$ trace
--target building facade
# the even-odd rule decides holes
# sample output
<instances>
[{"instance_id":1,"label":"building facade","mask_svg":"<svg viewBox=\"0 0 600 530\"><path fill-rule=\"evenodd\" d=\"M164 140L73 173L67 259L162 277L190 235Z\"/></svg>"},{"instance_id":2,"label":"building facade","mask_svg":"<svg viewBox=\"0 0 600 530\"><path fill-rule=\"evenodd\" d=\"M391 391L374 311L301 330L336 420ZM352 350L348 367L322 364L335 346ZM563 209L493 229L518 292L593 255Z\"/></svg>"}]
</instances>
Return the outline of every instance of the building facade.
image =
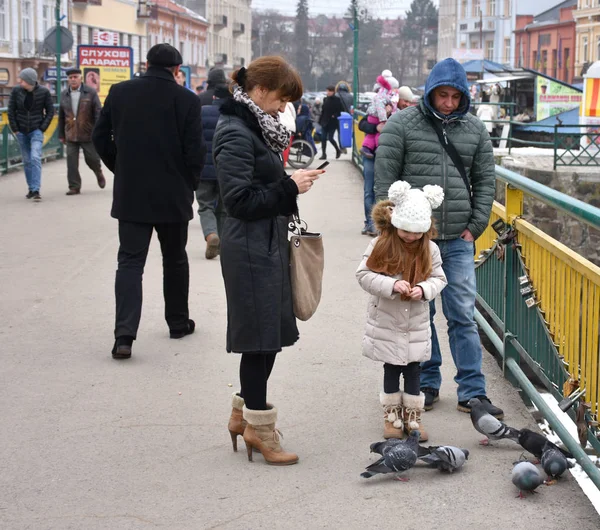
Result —
<instances>
[{"instance_id":1,"label":"building facade","mask_svg":"<svg viewBox=\"0 0 600 530\"><path fill-rule=\"evenodd\" d=\"M512 52L514 45L515 10L514 5L517 0L458 0L456 7L457 15L455 48L466 50L479 50L483 52L483 57L488 60L507 65L514 66L514 56Z\"/></svg>"},{"instance_id":2,"label":"building facade","mask_svg":"<svg viewBox=\"0 0 600 530\"><path fill-rule=\"evenodd\" d=\"M184 6L171 0L155 0L150 13L147 24L147 48L159 43L166 42L174 46L181 52L183 59L183 64L190 67L191 75L191 86L198 86L206 77L206 65L208 57L207 42L209 23L204 17Z\"/></svg>"},{"instance_id":3,"label":"building facade","mask_svg":"<svg viewBox=\"0 0 600 530\"><path fill-rule=\"evenodd\" d=\"M527 15L517 15L515 34L515 65L536 70L542 73L570 84L575 76L576 28L573 16L578 0L567 0L535 16Z\"/></svg>"},{"instance_id":4,"label":"building facade","mask_svg":"<svg viewBox=\"0 0 600 530\"><path fill-rule=\"evenodd\" d=\"M248 65L251 60L251 32L252 28L251 5L251 0L207 0L207 17L210 23L210 27L208 39L208 67L217 65L228 71Z\"/></svg>"},{"instance_id":5,"label":"building facade","mask_svg":"<svg viewBox=\"0 0 600 530\"><path fill-rule=\"evenodd\" d=\"M458 12L457 6L460 0L439 0L439 16L438 29L437 58L441 60L448 57L452 57L453 50L456 46L457 34Z\"/></svg>"},{"instance_id":6,"label":"building facade","mask_svg":"<svg viewBox=\"0 0 600 530\"><path fill-rule=\"evenodd\" d=\"M147 35L146 24L149 14L144 8L147 3L136 0L72 0L70 9L71 25L74 41L74 48L70 59L76 62L76 54L77 46L81 44L95 44L99 32L106 32L112 36L111 43L115 45L128 46L133 49L134 61L134 71L142 71L145 67L147 48Z\"/></svg>"},{"instance_id":7,"label":"building facade","mask_svg":"<svg viewBox=\"0 0 600 530\"><path fill-rule=\"evenodd\" d=\"M576 9L573 14L576 29L575 80L580 81L587 70L592 63L600 59L600 3L596 0L578 0Z\"/></svg>"},{"instance_id":8,"label":"building facade","mask_svg":"<svg viewBox=\"0 0 600 530\"><path fill-rule=\"evenodd\" d=\"M47 33L55 24L55 0L0 0L0 87L8 88L16 85L18 73L24 68L31 67L35 69L41 78L48 67L55 64L55 55L43 46L43 41ZM65 18L60 22L64 27L69 25L69 13L66 1L61 4L61 14ZM68 55L64 54L62 59L68 62Z\"/></svg>"}]
</instances>

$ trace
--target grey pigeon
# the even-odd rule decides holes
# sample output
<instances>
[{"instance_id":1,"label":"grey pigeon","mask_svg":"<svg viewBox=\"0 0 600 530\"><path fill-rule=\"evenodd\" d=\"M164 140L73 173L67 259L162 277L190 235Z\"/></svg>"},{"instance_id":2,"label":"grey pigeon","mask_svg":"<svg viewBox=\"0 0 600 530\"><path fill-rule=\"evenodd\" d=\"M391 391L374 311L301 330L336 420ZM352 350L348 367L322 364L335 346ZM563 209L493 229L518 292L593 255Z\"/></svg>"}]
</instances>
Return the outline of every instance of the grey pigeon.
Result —
<instances>
[{"instance_id":1,"label":"grey pigeon","mask_svg":"<svg viewBox=\"0 0 600 530\"><path fill-rule=\"evenodd\" d=\"M374 443L370 445L370 452L377 453L383 456L392 448L399 444L406 443L401 439L390 438L384 441Z\"/></svg>"},{"instance_id":2,"label":"grey pigeon","mask_svg":"<svg viewBox=\"0 0 600 530\"><path fill-rule=\"evenodd\" d=\"M418 443L420 432L415 430L411 432L407 440L403 441L399 440L398 443L389 448L380 459L366 468L365 472L361 473L362 478L369 478L379 474L398 473L405 471L413 467L417 461Z\"/></svg>"},{"instance_id":3,"label":"grey pigeon","mask_svg":"<svg viewBox=\"0 0 600 530\"><path fill-rule=\"evenodd\" d=\"M487 437L479 443L482 445L488 445L490 440L510 439L517 442L519 434L518 430L508 426L487 412L481 401L477 398L471 398L468 403L471 408L470 416L474 427L479 432Z\"/></svg>"},{"instance_id":4,"label":"grey pigeon","mask_svg":"<svg viewBox=\"0 0 600 530\"><path fill-rule=\"evenodd\" d=\"M420 447L418 458L430 466L441 470L442 471L452 472L463 466L469 456L469 451L466 449L462 449L451 446L431 446L427 448ZM429 453L422 455L422 449L426 449Z\"/></svg>"},{"instance_id":5,"label":"grey pigeon","mask_svg":"<svg viewBox=\"0 0 600 530\"><path fill-rule=\"evenodd\" d=\"M544 446L541 458L541 463L544 470L548 476L548 480L560 477L568 468L575 466L566 460L567 459L561 451L556 448L551 442L547 441ZM554 482L546 482L550 484Z\"/></svg>"},{"instance_id":6,"label":"grey pigeon","mask_svg":"<svg viewBox=\"0 0 600 530\"><path fill-rule=\"evenodd\" d=\"M519 497L523 498L522 492L525 491L533 492L544 481L541 473L535 465L526 461L517 462L513 468L512 475L512 482L519 490Z\"/></svg>"},{"instance_id":7,"label":"grey pigeon","mask_svg":"<svg viewBox=\"0 0 600 530\"><path fill-rule=\"evenodd\" d=\"M567 458L574 458L572 454L569 452L560 448L546 439L546 437L527 428L524 428L519 431L519 435L517 441L523 448L538 458L541 458L544 448L547 444L551 447L559 451Z\"/></svg>"}]
</instances>

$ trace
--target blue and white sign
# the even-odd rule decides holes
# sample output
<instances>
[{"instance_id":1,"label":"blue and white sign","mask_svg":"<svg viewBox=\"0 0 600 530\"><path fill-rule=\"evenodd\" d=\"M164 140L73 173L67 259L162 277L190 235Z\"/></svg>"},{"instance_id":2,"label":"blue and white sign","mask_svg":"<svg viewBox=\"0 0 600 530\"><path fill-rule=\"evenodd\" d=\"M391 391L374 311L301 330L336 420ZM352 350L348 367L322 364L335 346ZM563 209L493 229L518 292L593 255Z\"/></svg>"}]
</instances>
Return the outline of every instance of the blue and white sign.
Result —
<instances>
[{"instance_id":1,"label":"blue and white sign","mask_svg":"<svg viewBox=\"0 0 600 530\"><path fill-rule=\"evenodd\" d=\"M57 68L55 67L50 67L45 71L44 76L44 80L47 81L55 81L57 77ZM61 68L61 79L66 79L67 77L66 72L71 68Z\"/></svg>"}]
</instances>

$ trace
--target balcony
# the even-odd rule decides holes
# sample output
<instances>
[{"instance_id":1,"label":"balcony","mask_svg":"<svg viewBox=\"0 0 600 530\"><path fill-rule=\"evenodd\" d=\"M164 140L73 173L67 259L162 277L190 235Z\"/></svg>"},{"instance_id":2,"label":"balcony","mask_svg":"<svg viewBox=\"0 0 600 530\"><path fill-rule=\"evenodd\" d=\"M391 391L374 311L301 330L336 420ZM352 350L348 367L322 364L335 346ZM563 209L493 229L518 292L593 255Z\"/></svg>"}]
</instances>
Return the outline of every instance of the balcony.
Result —
<instances>
[{"instance_id":1,"label":"balcony","mask_svg":"<svg viewBox=\"0 0 600 530\"><path fill-rule=\"evenodd\" d=\"M74 6L79 6L84 7L88 5L99 6L103 5L102 4L102 0L72 0Z\"/></svg>"},{"instance_id":2,"label":"balcony","mask_svg":"<svg viewBox=\"0 0 600 530\"><path fill-rule=\"evenodd\" d=\"M245 33L245 24L236 22L233 25L233 35L236 36L236 37Z\"/></svg>"},{"instance_id":3,"label":"balcony","mask_svg":"<svg viewBox=\"0 0 600 530\"><path fill-rule=\"evenodd\" d=\"M19 57L24 58L54 58L55 54L46 47L43 41L32 40L28 39L25 39L19 42Z\"/></svg>"},{"instance_id":4,"label":"balcony","mask_svg":"<svg viewBox=\"0 0 600 530\"><path fill-rule=\"evenodd\" d=\"M214 61L215 65L225 65L227 62L228 57L227 54L221 53L217 53L214 57Z\"/></svg>"},{"instance_id":5,"label":"balcony","mask_svg":"<svg viewBox=\"0 0 600 530\"><path fill-rule=\"evenodd\" d=\"M158 15L157 7L152 1L148 0L139 0L137 14L137 19L156 19Z\"/></svg>"},{"instance_id":6,"label":"balcony","mask_svg":"<svg viewBox=\"0 0 600 530\"><path fill-rule=\"evenodd\" d=\"M24 40L19 41L19 57L34 57L36 48L34 40L26 39L22 39Z\"/></svg>"},{"instance_id":7,"label":"balcony","mask_svg":"<svg viewBox=\"0 0 600 530\"><path fill-rule=\"evenodd\" d=\"M213 21L213 25L216 30L219 30L224 28L228 26L228 20L226 15L215 15Z\"/></svg>"}]
</instances>

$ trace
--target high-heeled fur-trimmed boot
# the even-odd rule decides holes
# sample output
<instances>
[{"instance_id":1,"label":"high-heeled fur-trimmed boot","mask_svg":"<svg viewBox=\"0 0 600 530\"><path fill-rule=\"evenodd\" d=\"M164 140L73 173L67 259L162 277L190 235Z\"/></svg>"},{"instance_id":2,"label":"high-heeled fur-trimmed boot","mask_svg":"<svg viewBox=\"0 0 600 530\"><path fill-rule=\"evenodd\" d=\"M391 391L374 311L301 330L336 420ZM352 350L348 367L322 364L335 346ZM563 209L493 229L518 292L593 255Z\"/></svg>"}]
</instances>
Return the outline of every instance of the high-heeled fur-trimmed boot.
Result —
<instances>
[{"instance_id":1,"label":"high-heeled fur-trimmed boot","mask_svg":"<svg viewBox=\"0 0 600 530\"><path fill-rule=\"evenodd\" d=\"M252 410L244 406L243 411L243 416L247 423L243 437L246 444L249 462L253 460L252 452L253 448L259 450L267 463L273 465L290 465L298 462L298 457L296 454L284 451L280 444L280 439L281 433L277 430L275 426L277 419L277 409L271 405L267 405L272 408L268 410Z\"/></svg>"},{"instance_id":2,"label":"high-heeled fur-trimmed boot","mask_svg":"<svg viewBox=\"0 0 600 530\"><path fill-rule=\"evenodd\" d=\"M232 410L228 425L228 427L231 437L234 452L237 452L237 436L243 436L247 424L243 417L244 399L235 392L232 397Z\"/></svg>"},{"instance_id":3,"label":"high-heeled fur-trimmed boot","mask_svg":"<svg viewBox=\"0 0 600 530\"><path fill-rule=\"evenodd\" d=\"M384 416L384 439L396 438L400 439L404 438L402 404L402 392L398 392L389 394L382 392L380 394L380 402L383 408Z\"/></svg>"},{"instance_id":4,"label":"high-heeled fur-trimmed boot","mask_svg":"<svg viewBox=\"0 0 600 530\"><path fill-rule=\"evenodd\" d=\"M417 396L404 392L403 397L403 410L404 428L407 434L408 434L417 429L420 433L419 441L424 442L428 441L428 434L422 425L421 414L424 409L425 397L423 393Z\"/></svg>"}]
</instances>

